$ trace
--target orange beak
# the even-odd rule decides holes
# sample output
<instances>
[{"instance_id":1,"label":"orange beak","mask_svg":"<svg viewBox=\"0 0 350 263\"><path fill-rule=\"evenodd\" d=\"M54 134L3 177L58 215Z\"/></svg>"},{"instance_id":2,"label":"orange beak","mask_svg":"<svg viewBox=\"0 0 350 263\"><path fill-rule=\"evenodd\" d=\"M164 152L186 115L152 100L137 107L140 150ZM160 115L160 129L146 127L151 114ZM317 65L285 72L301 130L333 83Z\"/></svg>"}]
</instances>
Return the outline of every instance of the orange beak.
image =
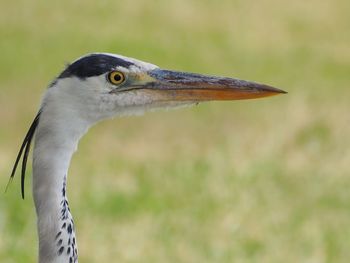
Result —
<instances>
[{"instance_id":1,"label":"orange beak","mask_svg":"<svg viewBox=\"0 0 350 263\"><path fill-rule=\"evenodd\" d=\"M167 70L157 69L147 72L150 78L148 82L143 85L139 85L136 87L131 86L129 89L143 89L153 93L160 99L164 101L193 101L195 102L217 100L232 100L251 99L272 96L285 93L285 91L266 85L248 81L231 78L209 76L198 74L173 71Z\"/></svg>"}]
</instances>

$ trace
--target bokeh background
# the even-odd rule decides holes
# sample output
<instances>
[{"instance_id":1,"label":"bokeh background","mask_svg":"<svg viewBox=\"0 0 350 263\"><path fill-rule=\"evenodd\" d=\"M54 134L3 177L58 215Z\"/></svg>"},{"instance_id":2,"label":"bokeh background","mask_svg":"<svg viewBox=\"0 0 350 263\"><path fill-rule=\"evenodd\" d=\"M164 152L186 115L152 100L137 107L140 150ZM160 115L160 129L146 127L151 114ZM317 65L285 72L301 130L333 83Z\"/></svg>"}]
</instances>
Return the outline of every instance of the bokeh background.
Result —
<instances>
[{"instance_id":1,"label":"bokeh background","mask_svg":"<svg viewBox=\"0 0 350 263\"><path fill-rule=\"evenodd\" d=\"M150 113L140 117L130 117L103 122L92 129L82 140L71 164L68 189L70 204L76 224L81 262L348 262L350 237L350 116L349 112L350 90L350 2L346 0L281 1L277 0L245 1L184 0L174 1L67 1L15 1L1 1L0 8L0 188L4 189L21 141L39 106L41 97L48 84L63 68L65 64L88 52L100 51L117 53L151 62L164 68L235 77L266 83L287 90L290 94L260 100L229 102L214 102L175 111ZM21 201L18 175L6 194L0 194L0 262L36 262L37 252L36 230L30 179L26 184L26 199Z\"/></svg>"}]
</instances>

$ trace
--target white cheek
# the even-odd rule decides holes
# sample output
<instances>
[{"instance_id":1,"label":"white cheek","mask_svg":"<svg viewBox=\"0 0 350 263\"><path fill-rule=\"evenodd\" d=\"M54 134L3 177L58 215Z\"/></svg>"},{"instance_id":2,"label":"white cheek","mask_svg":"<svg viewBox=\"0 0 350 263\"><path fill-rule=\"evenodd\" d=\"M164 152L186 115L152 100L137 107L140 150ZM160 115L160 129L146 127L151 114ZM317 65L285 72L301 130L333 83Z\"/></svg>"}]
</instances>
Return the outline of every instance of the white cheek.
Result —
<instances>
[{"instance_id":1,"label":"white cheek","mask_svg":"<svg viewBox=\"0 0 350 263\"><path fill-rule=\"evenodd\" d=\"M141 105L145 105L150 103L155 99L151 98L153 97L144 93L145 92L134 90L136 91L131 91L118 94L115 95L116 102L119 107L125 107Z\"/></svg>"},{"instance_id":2,"label":"white cheek","mask_svg":"<svg viewBox=\"0 0 350 263\"><path fill-rule=\"evenodd\" d=\"M114 107L112 111L110 111L114 113L109 117L119 116L132 115L142 115L146 112L151 111L155 111L161 109L169 110L172 109L180 108L193 105L196 102L188 101L173 101L175 102L167 101L158 101L152 94L145 92L141 90L134 90L136 91L131 91L119 94L115 94L115 96L110 103L107 102L105 105L111 104L111 107Z\"/></svg>"},{"instance_id":3,"label":"white cheek","mask_svg":"<svg viewBox=\"0 0 350 263\"><path fill-rule=\"evenodd\" d=\"M144 94L139 91L128 91L130 92L110 94L105 94L101 96L101 103L99 106L99 110L105 113L105 117L111 117L125 115L139 115L143 113L149 107L146 105L151 105L154 100L151 96Z\"/></svg>"}]
</instances>

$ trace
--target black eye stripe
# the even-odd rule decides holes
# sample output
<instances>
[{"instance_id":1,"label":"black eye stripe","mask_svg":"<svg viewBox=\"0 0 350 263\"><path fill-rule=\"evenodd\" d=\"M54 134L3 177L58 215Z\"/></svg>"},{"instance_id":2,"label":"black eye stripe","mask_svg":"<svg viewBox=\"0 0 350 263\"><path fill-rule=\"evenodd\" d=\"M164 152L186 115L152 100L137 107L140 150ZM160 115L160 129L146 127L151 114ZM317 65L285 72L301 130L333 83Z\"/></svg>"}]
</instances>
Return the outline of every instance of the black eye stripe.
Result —
<instances>
[{"instance_id":1,"label":"black eye stripe","mask_svg":"<svg viewBox=\"0 0 350 263\"><path fill-rule=\"evenodd\" d=\"M65 78L75 76L82 79L88 77L97 76L108 72L117 67L121 67L128 68L134 64L131 62L124 60L120 58L104 54L91 54L80 59L71 64L60 74L58 78Z\"/></svg>"}]
</instances>

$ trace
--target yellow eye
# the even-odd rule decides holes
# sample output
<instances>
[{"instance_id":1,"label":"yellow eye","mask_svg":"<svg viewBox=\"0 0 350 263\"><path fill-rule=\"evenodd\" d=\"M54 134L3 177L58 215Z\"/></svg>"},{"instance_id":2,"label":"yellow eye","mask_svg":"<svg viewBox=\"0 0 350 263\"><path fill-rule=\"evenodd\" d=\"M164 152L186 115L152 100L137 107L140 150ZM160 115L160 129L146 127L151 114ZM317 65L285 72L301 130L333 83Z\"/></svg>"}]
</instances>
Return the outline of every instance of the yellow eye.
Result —
<instances>
[{"instance_id":1,"label":"yellow eye","mask_svg":"<svg viewBox=\"0 0 350 263\"><path fill-rule=\"evenodd\" d=\"M108 74L108 80L111 84L116 85L118 85L124 82L125 80L125 76L122 72L118 71L113 71Z\"/></svg>"}]
</instances>

